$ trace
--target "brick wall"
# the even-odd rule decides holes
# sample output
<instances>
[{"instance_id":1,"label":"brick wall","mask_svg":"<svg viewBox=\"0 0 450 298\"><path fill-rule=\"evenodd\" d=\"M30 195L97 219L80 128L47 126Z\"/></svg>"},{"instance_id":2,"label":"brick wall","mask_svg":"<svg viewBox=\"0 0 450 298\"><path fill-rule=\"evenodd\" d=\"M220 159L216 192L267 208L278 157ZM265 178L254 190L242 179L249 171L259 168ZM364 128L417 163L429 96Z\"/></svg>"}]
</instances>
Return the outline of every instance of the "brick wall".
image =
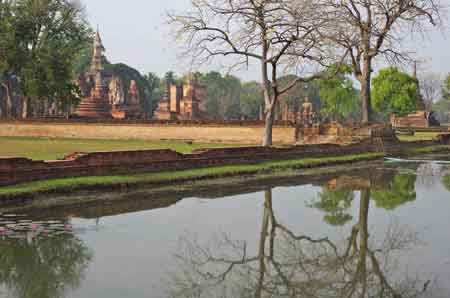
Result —
<instances>
[{"instance_id":1,"label":"brick wall","mask_svg":"<svg viewBox=\"0 0 450 298\"><path fill-rule=\"evenodd\" d=\"M66 159L58 161L34 161L24 158L12 158L0 159L0 186L11 185L23 182L48 179L87 176L123 174L196 168L210 166L242 164L249 164L264 160L279 160L297 158L329 156L336 156L345 154L364 153L376 150L369 142L355 145L341 146L328 144L296 146L281 148L249 147L206 149L196 151L191 154L183 154L170 150L119 151L113 152L76 153L69 155Z\"/></svg>"},{"instance_id":2,"label":"brick wall","mask_svg":"<svg viewBox=\"0 0 450 298\"><path fill-rule=\"evenodd\" d=\"M299 159L304 158L337 156L381 151L379 144L367 141L356 144L344 145L327 144L294 146L280 148L252 147L218 148L197 150L190 154L183 154L170 150L152 150L84 153L76 153L69 155L66 159L57 161L34 161L24 158L8 158L0 159L0 186L12 185L23 182L50 179L86 176L95 176L165 171L181 169L188 169L211 166L246 164L256 163L260 161L269 160ZM396 142L384 144L382 149L391 153L395 153L405 148L429 146L437 143L430 141L422 141L420 142L400 143Z\"/></svg>"}]
</instances>

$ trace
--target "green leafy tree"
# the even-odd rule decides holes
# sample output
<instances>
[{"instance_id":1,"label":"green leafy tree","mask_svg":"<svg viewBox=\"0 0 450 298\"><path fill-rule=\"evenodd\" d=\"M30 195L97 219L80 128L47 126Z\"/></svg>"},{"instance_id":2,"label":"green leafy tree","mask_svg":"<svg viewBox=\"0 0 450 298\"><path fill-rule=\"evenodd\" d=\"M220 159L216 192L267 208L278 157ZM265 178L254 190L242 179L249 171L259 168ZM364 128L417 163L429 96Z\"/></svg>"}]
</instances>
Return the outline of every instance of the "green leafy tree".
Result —
<instances>
[{"instance_id":1,"label":"green leafy tree","mask_svg":"<svg viewBox=\"0 0 450 298\"><path fill-rule=\"evenodd\" d=\"M4 32L7 42L6 47L10 53L5 58L3 73L16 76L19 78L21 96L22 116L27 116L31 102L53 102L63 100L68 101L77 100L76 88L72 82L75 58L88 42L90 30L84 18L84 12L79 2L68 0L47 0L43 1L25 0L2 2L3 4L8 2L12 17L8 29Z\"/></svg>"},{"instance_id":2,"label":"green leafy tree","mask_svg":"<svg viewBox=\"0 0 450 298\"><path fill-rule=\"evenodd\" d=\"M11 73L12 67L11 63L16 60L17 50L15 46L15 35L13 9L13 3L10 1L0 1L0 117L9 117L13 116L13 87L12 78L13 74Z\"/></svg>"},{"instance_id":3,"label":"green leafy tree","mask_svg":"<svg viewBox=\"0 0 450 298\"><path fill-rule=\"evenodd\" d=\"M241 92L240 97L240 107L242 115L243 116L248 119L258 119L261 110L264 104L263 90L261 86L258 82L253 81L251 82L247 82L242 84Z\"/></svg>"},{"instance_id":4,"label":"green leafy tree","mask_svg":"<svg viewBox=\"0 0 450 298\"><path fill-rule=\"evenodd\" d=\"M163 92L164 92L164 89L161 89L161 79L154 73L148 73L145 77L148 87L148 101L147 99L148 106L146 110L148 114L147 117L149 118L153 112L154 108L156 108L157 103L161 97Z\"/></svg>"},{"instance_id":5,"label":"green leafy tree","mask_svg":"<svg viewBox=\"0 0 450 298\"><path fill-rule=\"evenodd\" d=\"M442 87L442 98L435 104L434 104L433 108L436 112L440 121L443 122L449 122L450 120L450 74L449 74L444 81Z\"/></svg>"},{"instance_id":6,"label":"green leafy tree","mask_svg":"<svg viewBox=\"0 0 450 298\"><path fill-rule=\"evenodd\" d=\"M210 117L217 119L236 119L240 118L240 106L241 84L240 80L236 77L229 75L222 76L219 72L210 72L200 76L200 83L206 86L208 95L207 104L207 111Z\"/></svg>"},{"instance_id":7,"label":"green leafy tree","mask_svg":"<svg viewBox=\"0 0 450 298\"><path fill-rule=\"evenodd\" d=\"M321 112L331 116L336 121L346 118L351 117L355 119L359 116L358 110L360 110L358 91L354 88L353 83L349 76L352 72L350 66L343 65L340 72L336 72L336 66L331 67L328 71L337 75L328 80L319 79L316 83L319 89L320 98L322 105Z\"/></svg>"},{"instance_id":8,"label":"green leafy tree","mask_svg":"<svg viewBox=\"0 0 450 298\"><path fill-rule=\"evenodd\" d=\"M396 67L390 67L380 71L377 76L373 80L373 87L372 92L373 106L377 112L381 113L383 116L387 116L392 113L399 115L404 115L416 111L421 102L420 93L417 80L411 76L398 70Z\"/></svg>"},{"instance_id":9,"label":"green leafy tree","mask_svg":"<svg viewBox=\"0 0 450 298\"><path fill-rule=\"evenodd\" d=\"M402 205L408 202L416 201L416 192L415 190L416 176L411 174L407 175L399 174L395 175L392 181L388 186L386 190L372 192L372 198L376 203L377 208L383 208L389 210L393 210Z\"/></svg>"}]
</instances>

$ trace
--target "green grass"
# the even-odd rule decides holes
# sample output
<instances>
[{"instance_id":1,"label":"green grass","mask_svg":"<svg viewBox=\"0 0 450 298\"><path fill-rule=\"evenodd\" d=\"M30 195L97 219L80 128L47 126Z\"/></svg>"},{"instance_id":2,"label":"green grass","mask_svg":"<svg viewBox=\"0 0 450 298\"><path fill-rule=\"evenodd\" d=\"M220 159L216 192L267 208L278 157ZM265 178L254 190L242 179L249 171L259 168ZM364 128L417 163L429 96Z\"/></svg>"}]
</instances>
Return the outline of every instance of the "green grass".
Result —
<instances>
[{"instance_id":1,"label":"green grass","mask_svg":"<svg viewBox=\"0 0 450 298\"><path fill-rule=\"evenodd\" d=\"M26 157L35 160L49 160L62 159L67 155L74 152L116 151L127 150L162 149L171 149L183 153L188 153L199 148L226 147L233 146L228 144L196 143L190 144L180 141L156 141L134 140L108 140L86 139L43 138L27 137L0 137L0 157Z\"/></svg>"},{"instance_id":2,"label":"green grass","mask_svg":"<svg viewBox=\"0 0 450 298\"><path fill-rule=\"evenodd\" d=\"M450 146L448 145L435 145L433 146L429 146L421 148L414 148L406 149L404 150L403 155L407 155L411 156L416 155L430 154L437 153L450 152Z\"/></svg>"},{"instance_id":3,"label":"green grass","mask_svg":"<svg viewBox=\"0 0 450 298\"><path fill-rule=\"evenodd\" d=\"M416 132L415 134L410 136L406 135L398 135L398 138L402 141L409 142L416 141L433 140L439 134L441 134L438 132Z\"/></svg>"},{"instance_id":4,"label":"green grass","mask_svg":"<svg viewBox=\"0 0 450 298\"><path fill-rule=\"evenodd\" d=\"M305 168L337 164L341 163L350 162L380 158L384 156L383 154L373 153L361 154L336 157L318 158L312 158L296 160L274 161L263 162L258 164L227 166L204 168L188 170L178 171L129 175L103 176L71 178L50 180L33 182L0 188L0 198L33 193L50 193L58 190L81 189L91 186L105 186L122 185L145 184L163 184L165 185L176 182L191 181L209 178L217 178L238 175L248 175L267 172L285 171L291 169Z\"/></svg>"}]
</instances>

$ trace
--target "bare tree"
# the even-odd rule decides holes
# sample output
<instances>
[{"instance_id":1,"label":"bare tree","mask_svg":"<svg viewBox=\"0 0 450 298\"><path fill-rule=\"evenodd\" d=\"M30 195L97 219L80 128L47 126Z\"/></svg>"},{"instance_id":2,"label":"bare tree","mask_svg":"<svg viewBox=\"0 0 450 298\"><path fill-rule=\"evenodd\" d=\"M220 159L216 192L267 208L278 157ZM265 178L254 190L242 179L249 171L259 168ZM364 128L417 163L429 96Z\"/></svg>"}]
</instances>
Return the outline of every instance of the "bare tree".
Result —
<instances>
[{"instance_id":1,"label":"bare tree","mask_svg":"<svg viewBox=\"0 0 450 298\"><path fill-rule=\"evenodd\" d=\"M425 107L427 112L431 112L434 104L436 102L441 98L441 92L443 80L440 74L434 73L428 73L422 76L419 76L419 83L422 96L424 101Z\"/></svg>"},{"instance_id":2,"label":"bare tree","mask_svg":"<svg viewBox=\"0 0 450 298\"><path fill-rule=\"evenodd\" d=\"M234 56L231 69L248 66L252 59L260 64L262 85L264 90L266 124L263 145L268 146L272 145L272 129L274 121L276 107L280 97L300 82L307 82L322 76L323 67L337 61L331 53L330 43L326 43L323 32L330 22L331 18L318 9L317 1L305 0L281 0L277 1L269 0L191 0L191 9L181 14L169 14L170 22L174 26L177 40L183 41L187 46L186 56L192 57L196 63L204 64L219 56L225 57ZM284 86L280 86L279 77L289 72L297 74L296 78Z\"/></svg>"},{"instance_id":3,"label":"bare tree","mask_svg":"<svg viewBox=\"0 0 450 298\"><path fill-rule=\"evenodd\" d=\"M397 62L409 60L409 53L402 48L402 42L410 34L424 32L426 24L437 25L440 21L440 15L441 7L438 0L323 0L324 5L335 12L335 18L341 22L336 23L336 33L334 39L336 44L348 50L354 75L361 85L362 111L362 124L368 124L371 120L371 77L374 59L380 56L385 58L389 62Z\"/></svg>"}]
</instances>

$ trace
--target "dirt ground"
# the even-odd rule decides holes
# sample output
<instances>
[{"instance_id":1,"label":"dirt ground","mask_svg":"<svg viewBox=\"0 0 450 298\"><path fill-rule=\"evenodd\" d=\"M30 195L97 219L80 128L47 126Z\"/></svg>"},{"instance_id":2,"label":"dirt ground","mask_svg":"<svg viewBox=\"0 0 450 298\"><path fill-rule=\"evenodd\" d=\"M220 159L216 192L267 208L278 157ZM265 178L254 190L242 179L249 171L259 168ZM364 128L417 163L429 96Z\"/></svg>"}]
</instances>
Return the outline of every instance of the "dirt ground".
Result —
<instances>
[{"instance_id":1,"label":"dirt ground","mask_svg":"<svg viewBox=\"0 0 450 298\"><path fill-rule=\"evenodd\" d=\"M260 126L245 127L241 126L193 126L171 125L119 124L98 124L70 123L2 122L0 125L0 136L11 137L41 137L64 138L89 139L126 140L126 139L159 141L164 140L174 141L183 140L181 141L192 140L198 142L230 143L245 144L261 144L264 128ZM275 127L273 134L275 144L292 144L294 141L294 133L295 129L291 127Z\"/></svg>"}]
</instances>

